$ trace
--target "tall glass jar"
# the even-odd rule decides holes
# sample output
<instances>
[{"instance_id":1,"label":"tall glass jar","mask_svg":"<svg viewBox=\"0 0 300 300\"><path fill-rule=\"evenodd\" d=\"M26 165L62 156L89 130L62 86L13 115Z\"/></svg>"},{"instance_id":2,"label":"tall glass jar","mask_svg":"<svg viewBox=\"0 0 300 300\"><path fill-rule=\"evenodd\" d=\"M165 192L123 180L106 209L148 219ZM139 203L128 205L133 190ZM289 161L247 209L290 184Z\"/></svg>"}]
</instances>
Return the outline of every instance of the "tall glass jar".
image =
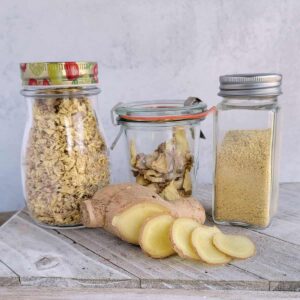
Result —
<instances>
[{"instance_id":1,"label":"tall glass jar","mask_svg":"<svg viewBox=\"0 0 300 300\"><path fill-rule=\"evenodd\" d=\"M23 140L22 159L22 168L23 190L29 212L33 219L41 225L54 226L73 226L80 225L80 203L91 196L100 188L109 183L109 165L107 148L96 113L95 106L98 95L100 91L97 86L98 80L98 74L97 63L91 62L62 62L60 63L27 63L21 64L21 75L23 83L23 89L21 93L25 96L28 107L28 116Z\"/></svg>"},{"instance_id":2,"label":"tall glass jar","mask_svg":"<svg viewBox=\"0 0 300 300\"><path fill-rule=\"evenodd\" d=\"M196 182L196 178L198 169L199 153L199 140L201 132L201 123L209 112L206 108L206 104L196 98L189 97L188 101L175 100L157 101L137 102L126 104L120 104L112 110L118 116L117 120L117 124L121 126L121 132L124 131L127 141L128 164L132 181L152 189L166 200L174 200L192 195Z\"/></svg>"},{"instance_id":3,"label":"tall glass jar","mask_svg":"<svg viewBox=\"0 0 300 300\"><path fill-rule=\"evenodd\" d=\"M278 104L277 98L281 93L281 84L282 76L278 74L242 74L220 76L220 90L219 95L223 97L222 101L218 105L214 120L214 147L215 161L213 199L213 218L216 223L225 225L229 224L262 228L269 226L272 218L276 213L278 200L278 190L279 126L278 122L280 110Z\"/></svg>"}]
</instances>

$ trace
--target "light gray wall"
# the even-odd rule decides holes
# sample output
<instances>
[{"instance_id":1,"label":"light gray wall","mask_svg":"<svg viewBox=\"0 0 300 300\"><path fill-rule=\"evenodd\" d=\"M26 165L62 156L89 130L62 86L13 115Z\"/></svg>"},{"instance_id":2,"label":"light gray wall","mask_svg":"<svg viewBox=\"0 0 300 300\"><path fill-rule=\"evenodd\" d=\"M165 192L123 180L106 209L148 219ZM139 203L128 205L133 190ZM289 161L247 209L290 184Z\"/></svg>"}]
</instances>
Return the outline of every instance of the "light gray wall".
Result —
<instances>
[{"instance_id":1,"label":"light gray wall","mask_svg":"<svg viewBox=\"0 0 300 300\"><path fill-rule=\"evenodd\" d=\"M100 76L102 90L100 115L110 143L118 130L111 125L109 116L110 108L119 101L165 98L184 98L191 95L199 96L211 106L220 101L216 95L218 90L218 76L225 73L248 72L281 72L284 76L282 103L284 117L281 174L281 181L300 181L300 125L299 121L300 107L299 91L300 71L300 0L223 0L80 0L22 0L0 0L0 7L0 198L0 211L17 209L23 206L19 166L20 162L20 150L25 120L26 110L25 100L19 95L20 85L18 63L29 61L96 60L100 63ZM208 139L202 142L199 181L211 182L212 161L211 152L211 118L204 123L204 130ZM126 173L122 152L123 140L112 155L113 165L113 173L116 181L123 181Z\"/></svg>"}]
</instances>

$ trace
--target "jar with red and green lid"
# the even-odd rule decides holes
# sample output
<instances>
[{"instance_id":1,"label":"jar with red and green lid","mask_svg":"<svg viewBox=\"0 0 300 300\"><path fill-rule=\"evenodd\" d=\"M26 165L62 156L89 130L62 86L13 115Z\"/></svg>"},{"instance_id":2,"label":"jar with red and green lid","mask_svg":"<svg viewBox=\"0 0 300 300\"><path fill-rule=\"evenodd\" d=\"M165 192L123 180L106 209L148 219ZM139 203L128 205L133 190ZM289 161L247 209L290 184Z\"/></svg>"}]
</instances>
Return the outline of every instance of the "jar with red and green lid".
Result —
<instances>
[{"instance_id":1,"label":"jar with red and green lid","mask_svg":"<svg viewBox=\"0 0 300 300\"><path fill-rule=\"evenodd\" d=\"M44 62L42 63L24 63L20 64L23 87L21 92L25 97L28 108L28 116L23 140L22 159L22 177L24 194L29 212L33 219L41 225L52 226L77 226L81 224L80 217L80 205L82 201L93 196L97 189L109 184L110 178L108 152L102 129L97 114L96 103L100 90L98 86L98 65L94 62Z\"/></svg>"},{"instance_id":2,"label":"jar with red and green lid","mask_svg":"<svg viewBox=\"0 0 300 300\"><path fill-rule=\"evenodd\" d=\"M123 131L127 139L128 165L132 181L151 189L165 199L170 201L185 197L191 196L195 189L199 158L199 145L200 137L204 137L201 128L201 123L214 108L208 110L206 104L197 98L190 97L186 100L164 100L124 103L118 104L112 111L113 123L120 126L120 132L119 137ZM114 147L116 140L112 147Z\"/></svg>"}]
</instances>

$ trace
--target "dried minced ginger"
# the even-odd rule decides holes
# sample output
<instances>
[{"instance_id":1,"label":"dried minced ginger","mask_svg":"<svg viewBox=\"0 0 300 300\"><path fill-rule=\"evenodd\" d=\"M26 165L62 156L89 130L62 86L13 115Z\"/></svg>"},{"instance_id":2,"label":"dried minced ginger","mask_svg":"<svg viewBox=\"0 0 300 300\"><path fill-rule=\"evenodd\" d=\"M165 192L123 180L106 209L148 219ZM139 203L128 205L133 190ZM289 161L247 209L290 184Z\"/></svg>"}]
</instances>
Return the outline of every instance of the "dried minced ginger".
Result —
<instances>
[{"instance_id":1,"label":"dried minced ginger","mask_svg":"<svg viewBox=\"0 0 300 300\"><path fill-rule=\"evenodd\" d=\"M217 155L215 178L215 188L214 217L216 221L240 222L260 227L264 227L269 224L270 218L271 176L271 160L272 132L270 128L263 130L232 130L227 132L222 143L219 147Z\"/></svg>"},{"instance_id":2,"label":"dried minced ginger","mask_svg":"<svg viewBox=\"0 0 300 300\"><path fill-rule=\"evenodd\" d=\"M80 203L94 194L99 188L109 184L109 164L105 142L99 131L97 121L89 98L68 98L34 99L32 114L32 126L30 130L25 159L26 168L25 175L27 204L30 212L36 221L52 225L73 225L80 224Z\"/></svg>"}]
</instances>

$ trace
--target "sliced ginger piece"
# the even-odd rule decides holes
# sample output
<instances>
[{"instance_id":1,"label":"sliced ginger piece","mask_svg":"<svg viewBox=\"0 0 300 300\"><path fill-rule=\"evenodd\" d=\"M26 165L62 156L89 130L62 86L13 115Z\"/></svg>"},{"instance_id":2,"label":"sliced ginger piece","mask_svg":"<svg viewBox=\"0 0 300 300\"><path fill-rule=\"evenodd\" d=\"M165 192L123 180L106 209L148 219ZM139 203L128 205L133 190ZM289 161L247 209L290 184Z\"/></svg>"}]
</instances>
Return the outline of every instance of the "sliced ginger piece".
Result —
<instances>
[{"instance_id":1,"label":"sliced ginger piece","mask_svg":"<svg viewBox=\"0 0 300 300\"><path fill-rule=\"evenodd\" d=\"M256 249L254 244L250 239L245 236L237 235L228 235L221 233L223 232L217 232L213 237L213 242L214 246L224 253L232 257L241 259L245 259L255 255Z\"/></svg>"},{"instance_id":2,"label":"sliced ginger piece","mask_svg":"<svg viewBox=\"0 0 300 300\"><path fill-rule=\"evenodd\" d=\"M174 254L175 252L173 249L169 234L171 225L175 219L169 214L162 214L157 216L152 217L145 221L144 225L142 226L139 238L139 243L142 250L150 256L154 258L162 258L167 257Z\"/></svg>"},{"instance_id":3,"label":"sliced ginger piece","mask_svg":"<svg viewBox=\"0 0 300 300\"><path fill-rule=\"evenodd\" d=\"M181 197L174 183L174 181L171 181L168 186L167 185L161 193L160 196L169 201L175 201L180 199Z\"/></svg>"},{"instance_id":4,"label":"sliced ginger piece","mask_svg":"<svg viewBox=\"0 0 300 300\"><path fill-rule=\"evenodd\" d=\"M187 169L185 172L183 184L183 188L185 192L191 194L192 190L192 184L190 172Z\"/></svg>"},{"instance_id":5,"label":"sliced ginger piece","mask_svg":"<svg viewBox=\"0 0 300 300\"><path fill-rule=\"evenodd\" d=\"M160 173L166 174L169 171L168 164L165 153L161 153L157 156L159 157L151 163L151 168L156 171Z\"/></svg>"},{"instance_id":6,"label":"sliced ginger piece","mask_svg":"<svg viewBox=\"0 0 300 300\"><path fill-rule=\"evenodd\" d=\"M154 203L147 202L143 202L132 206L126 209L122 212L114 216L112 220L112 224L118 232L120 237L124 240L130 243L138 245L139 243L139 236L140 230L145 220L148 218L163 212L168 212L168 209L161 205Z\"/></svg>"},{"instance_id":7,"label":"sliced ginger piece","mask_svg":"<svg viewBox=\"0 0 300 300\"><path fill-rule=\"evenodd\" d=\"M174 250L176 251L178 255L184 258L194 259L196 260L200 260L199 256L193 247L191 243L191 234L195 228L196 228L201 225L196 221L194 219L188 218L179 218L174 221L174 222L171 228L170 235Z\"/></svg>"},{"instance_id":8,"label":"sliced ginger piece","mask_svg":"<svg viewBox=\"0 0 300 300\"><path fill-rule=\"evenodd\" d=\"M198 227L192 232L191 237L191 241L194 248L201 259L205 262L209 264L225 264L231 261L231 257L218 250L213 243L213 237L221 231L216 227L210 227L202 225L202 226Z\"/></svg>"},{"instance_id":9,"label":"sliced ginger piece","mask_svg":"<svg viewBox=\"0 0 300 300\"><path fill-rule=\"evenodd\" d=\"M130 160L131 166L134 166L136 163L137 154L135 142L136 141L132 140L130 142Z\"/></svg>"},{"instance_id":10,"label":"sliced ginger piece","mask_svg":"<svg viewBox=\"0 0 300 300\"><path fill-rule=\"evenodd\" d=\"M176 147L178 151L182 154L184 154L188 152L189 150L189 145L188 140L186 136L185 128L180 127L176 127L175 129L174 138L175 136Z\"/></svg>"},{"instance_id":11,"label":"sliced ginger piece","mask_svg":"<svg viewBox=\"0 0 300 300\"><path fill-rule=\"evenodd\" d=\"M142 185L142 186L146 186L150 184L150 182L143 177L145 176L139 175L136 177L136 183Z\"/></svg>"}]
</instances>

